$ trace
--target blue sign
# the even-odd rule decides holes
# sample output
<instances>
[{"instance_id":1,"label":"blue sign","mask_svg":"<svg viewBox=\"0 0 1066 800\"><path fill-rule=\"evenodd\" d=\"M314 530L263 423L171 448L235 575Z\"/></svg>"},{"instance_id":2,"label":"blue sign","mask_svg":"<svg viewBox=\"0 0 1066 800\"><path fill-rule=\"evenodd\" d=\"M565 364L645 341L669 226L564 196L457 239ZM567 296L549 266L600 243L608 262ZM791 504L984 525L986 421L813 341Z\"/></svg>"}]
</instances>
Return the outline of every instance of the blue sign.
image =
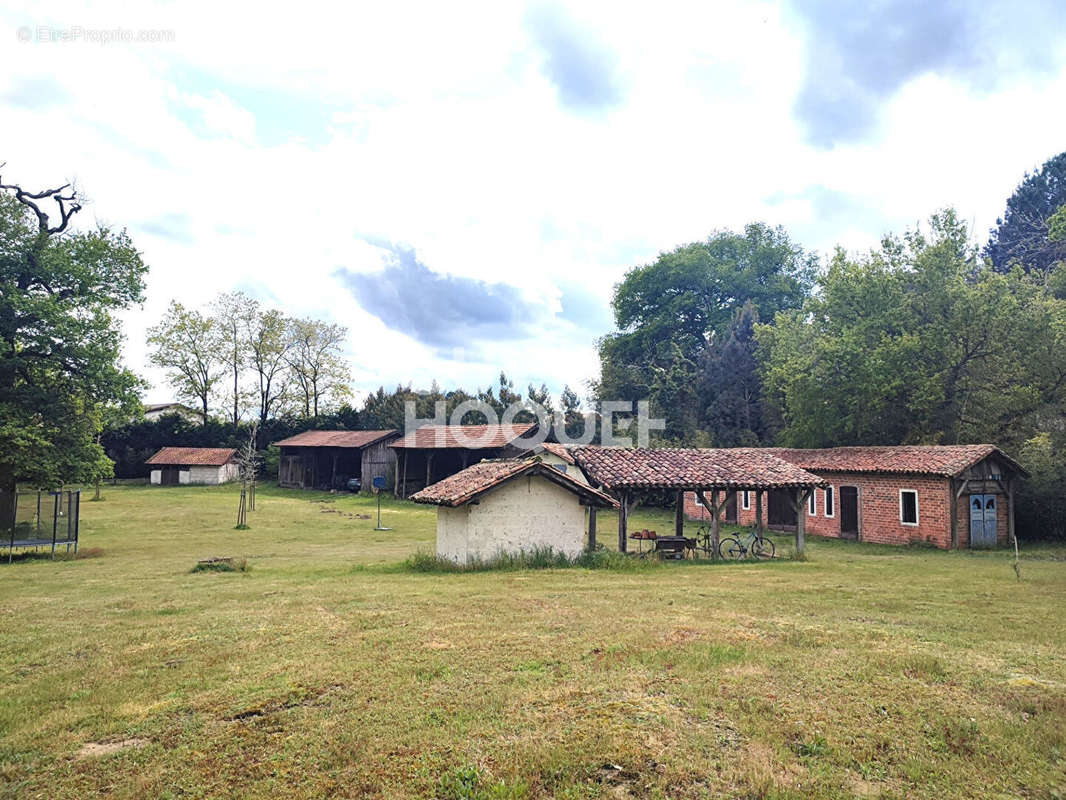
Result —
<instances>
[{"instance_id":1,"label":"blue sign","mask_svg":"<svg viewBox=\"0 0 1066 800\"><path fill-rule=\"evenodd\" d=\"M386 488L386 478L383 476L375 476L372 480L372 484L373 488L378 490Z\"/></svg>"}]
</instances>

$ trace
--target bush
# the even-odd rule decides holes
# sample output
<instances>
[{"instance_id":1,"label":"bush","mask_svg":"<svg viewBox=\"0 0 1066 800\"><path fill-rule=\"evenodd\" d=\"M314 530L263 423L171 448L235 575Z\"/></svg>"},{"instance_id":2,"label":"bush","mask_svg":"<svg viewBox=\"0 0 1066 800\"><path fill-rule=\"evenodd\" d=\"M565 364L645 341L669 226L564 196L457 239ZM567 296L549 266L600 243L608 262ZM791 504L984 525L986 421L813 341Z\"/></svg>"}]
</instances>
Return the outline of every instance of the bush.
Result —
<instances>
[{"instance_id":1,"label":"bush","mask_svg":"<svg viewBox=\"0 0 1066 800\"><path fill-rule=\"evenodd\" d=\"M245 558L235 559L231 557L226 557L222 558L212 558L199 561L190 572L246 572L251 569Z\"/></svg>"}]
</instances>

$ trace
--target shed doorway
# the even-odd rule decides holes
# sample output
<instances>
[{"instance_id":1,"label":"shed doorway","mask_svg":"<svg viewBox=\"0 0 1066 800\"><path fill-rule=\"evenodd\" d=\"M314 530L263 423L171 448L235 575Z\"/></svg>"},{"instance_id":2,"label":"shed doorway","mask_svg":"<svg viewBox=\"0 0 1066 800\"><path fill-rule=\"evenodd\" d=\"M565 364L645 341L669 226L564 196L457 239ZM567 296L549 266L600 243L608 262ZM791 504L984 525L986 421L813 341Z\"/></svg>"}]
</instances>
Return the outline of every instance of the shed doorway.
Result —
<instances>
[{"instance_id":1,"label":"shed doorway","mask_svg":"<svg viewBox=\"0 0 1066 800\"><path fill-rule=\"evenodd\" d=\"M769 526L776 529L793 530L797 527L797 513L793 504L794 500L789 491L780 489L768 491L767 514L767 521Z\"/></svg>"},{"instance_id":2,"label":"shed doorway","mask_svg":"<svg viewBox=\"0 0 1066 800\"><path fill-rule=\"evenodd\" d=\"M854 486L840 486L839 491L840 519L840 534L842 538L857 539L859 534L859 518L858 489Z\"/></svg>"},{"instance_id":3,"label":"shed doorway","mask_svg":"<svg viewBox=\"0 0 1066 800\"><path fill-rule=\"evenodd\" d=\"M738 518L737 493L731 493L727 500L724 512L724 522L728 524L738 524Z\"/></svg>"},{"instance_id":4,"label":"shed doorway","mask_svg":"<svg viewBox=\"0 0 1066 800\"><path fill-rule=\"evenodd\" d=\"M175 486L179 485L179 467L175 466L164 466L161 470L160 483L164 486Z\"/></svg>"},{"instance_id":5,"label":"shed doorway","mask_svg":"<svg viewBox=\"0 0 1066 800\"><path fill-rule=\"evenodd\" d=\"M993 494L969 495L970 517L970 548L981 548L994 547L997 542L997 519L998 505L997 496Z\"/></svg>"}]
</instances>

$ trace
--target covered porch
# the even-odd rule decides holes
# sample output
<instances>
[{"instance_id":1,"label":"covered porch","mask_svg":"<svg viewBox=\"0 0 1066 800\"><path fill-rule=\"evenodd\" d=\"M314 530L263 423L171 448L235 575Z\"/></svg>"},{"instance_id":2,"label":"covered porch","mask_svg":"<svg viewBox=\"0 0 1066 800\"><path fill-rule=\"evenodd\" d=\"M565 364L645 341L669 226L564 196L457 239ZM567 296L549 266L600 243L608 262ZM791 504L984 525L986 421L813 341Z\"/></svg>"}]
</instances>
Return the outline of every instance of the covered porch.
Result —
<instances>
[{"instance_id":1,"label":"covered porch","mask_svg":"<svg viewBox=\"0 0 1066 800\"><path fill-rule=\"evenodd\" d=\"M826 485L824 480L766 452L754 449L638 449L583 447L572 450L573 456L592 484L608 492L619 502L618 523L618 550L628 552L629 518L635 508L649 495L669 492L673 496L675 511L674 536L684 537L686 493L691 493L709 514L711 555L717 558L722 524L729 518L727 511L732 510L731 521L736 521L736 508L740 494L747 491L756 504L756 525L760 539L767 526L764 504L765 493L774 492L777 498L785 497L795 514L795 548L798 555L805 549L805 514L801 512L813 491ZM595 516L590 516L589 547L595 547L597 534Z\"/></svg>"}]
</instances>

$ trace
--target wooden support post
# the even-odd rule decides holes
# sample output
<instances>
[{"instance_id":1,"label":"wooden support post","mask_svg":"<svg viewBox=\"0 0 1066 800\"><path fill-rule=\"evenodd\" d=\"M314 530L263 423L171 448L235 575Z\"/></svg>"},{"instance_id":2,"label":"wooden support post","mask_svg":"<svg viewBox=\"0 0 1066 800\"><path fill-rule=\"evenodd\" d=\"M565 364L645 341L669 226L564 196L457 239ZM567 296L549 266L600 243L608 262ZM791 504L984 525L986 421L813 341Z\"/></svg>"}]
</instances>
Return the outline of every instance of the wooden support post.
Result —
<instances>
[{"instance_id":1,"label":"wooden support post","mask_svg":"<svg viewBox=\"0 0 1066 800\"><path fill-rule=\"evenodd\" d=\"M622 553L627 552L627 533L629 506L629 493L623 490L619 498L620 503L618 514L618 551Z\"/></svg>"},{"instance_id":2,"label":"wooden support post","mask_svg":"<svg viewBox=\"0 0 1066 800\"><path fill-rule=\"evenodd\" d=\"M677 494L675 514L675 535L680 537L684 535L684 491L678 491Z\"/></svg>"},{"instance_id":3,"label":"wooden support post","mask_svg":"<svg viewBox=\"0 0 1066 800\"><path fill-rule=\"evenodd\" d=\"M800 488L796 493L796 504L797 521L795 539L795 547L797 556L803 556L805 549L805 533L808 499L813 489L806 491Z\"/></svg>"},{"instance_id":4,"label":"wooden support post","mask_svg":"<svg viewBox=\"0 0 1066 800\"><path fill-rule=\"evenodd\" d=\"M720 513L721 509L718 502L718 489L713 489L711 495L711 509L712 513L711 528L711 536L712 558L717 559L719 554L720 526Z\"/></svg>"},{"instance_id":5,"label":"wooden support post","mask_svg":"<svg viewBox=\"0 0 1066 800\"><path fill-rule=\"evenodd\" d=\"M588 548L589 552L594 552L597 547L597 509L594 505L589 507L588 532Z\"/></svg>"},{"instance_id":6,"label":"wooden support post","mask_svg":"<svg viewBox=\"0 0 1066 800\"><path fill-rule=\"evenodd\" d=\"M1017 544L1015 528L1015 480L1012 476L1007 482L1008 516L1008 529L1009 543L1014 546L1017 554Z\"/></svg>"},{"instance_id":7,"label":"wooden support post","mask_svg":"<svg viewBox=\"0 0 1066 800\"><path fill-rule=\"evenodd\" d=\"M334 452L332 458L331 480L330 485L331 490L336 488L336 478L337 462L338 456L336 452ZM254 511L254 504L252 507Z\"/></svg>"},{"instance_id":8,"label":"wooden support post","mask_svg":"<svg viewBox=\"0 0 1066 800\"><path fill-rule=\"evenodd\" d=\"M426 460L426 481L425 486L431 485L431 467L434 454L431 450L427 455Z\"/></svg>"},{"instance_id":9,"label":"wooden support post","mask_svg":"<svg viewBox=\"0 0 1066 800\"><path fill-rule=\"evenodd\" d=\"M758 534L761 539L764 535L765 530L763 508L763 495L762 491L755 491L756 501L756 522Z\"/></svg>"},{"instance_id":10,"label":"wooden support post","mask_svg":"<svg viewBox=\"0 0 1066 800\"><path fill-rule=\"evenodd\" d=\"M403 460L401 475L401 482L399 485L399 497L402 499L406 499L406 479L408 456L408 452L406 448L401 450L401 453Z\"/></svg>"}]
</instances>

